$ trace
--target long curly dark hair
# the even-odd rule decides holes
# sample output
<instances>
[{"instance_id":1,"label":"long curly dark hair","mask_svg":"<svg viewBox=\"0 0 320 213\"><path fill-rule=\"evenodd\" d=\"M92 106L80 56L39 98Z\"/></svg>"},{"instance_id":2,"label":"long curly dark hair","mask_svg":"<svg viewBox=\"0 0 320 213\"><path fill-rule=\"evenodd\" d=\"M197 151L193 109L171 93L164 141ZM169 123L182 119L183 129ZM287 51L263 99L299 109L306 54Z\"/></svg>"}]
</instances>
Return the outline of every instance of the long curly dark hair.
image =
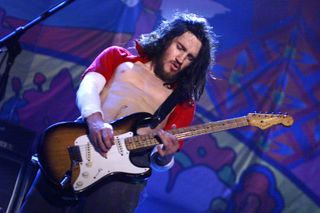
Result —
<instances>
[{"instance_id":1,"label":"long curly dark hair","mask_svg":"<svg viewBox=\"0 0 320 213\"><path fill-rule=\"evenodd\" d=\"M181 92L181 98L178 102L182 102L186 100L199 100L204 90L206 79L206 75L214 61L214 54L217 42L216 40L216 36L213 32L206 19L192 13L176 13L171 21L163 21L156 30L148 34L142 34L138 41L144 54L151 60L156 60L157 58L161 58L165 51L169 46L174 38L188 31L192 33L201 41L202 45L198 55L188 67L178 74L178 77L173 86Z\"/></svg>"}]
</instances>

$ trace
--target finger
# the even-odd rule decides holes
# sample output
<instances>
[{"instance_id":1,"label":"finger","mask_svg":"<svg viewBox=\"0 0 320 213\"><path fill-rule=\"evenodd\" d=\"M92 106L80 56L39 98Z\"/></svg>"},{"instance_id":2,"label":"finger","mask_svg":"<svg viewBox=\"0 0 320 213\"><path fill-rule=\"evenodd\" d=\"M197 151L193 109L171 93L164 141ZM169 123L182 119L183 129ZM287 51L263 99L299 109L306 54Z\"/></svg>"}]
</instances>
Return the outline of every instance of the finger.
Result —
<instances>
[{"instance_id":1,"label":"finger","mask_svg":"<svg viewBox=\"0 0 320 213\"><path fill-rule=\"evenodd\" d=\"M107 148L103 139L103 138L102 134L99 134L99 138L98 136L97 140L96 144L97 143L96 147L97 145L97 151L102 157L107 158L107 153L109 150L108 146Z\"/></svg>"},{"instance_id":2,"label":"finger","mask_svg":"<svg viewBox=\"0 0 320 213\"><path fill-rule=\"evenodd\" d=\"M167 140L169 140L168 136L164 130L160 130L158 134L161 140L162 145L163 143L164 149L168 144Z\"/></svg>"},{"instance_id":3,"label":"finger","mask_svg":"<svg viewBox=\"0 0 320 213\"><path fill-rule=\"evenodd\" d=\"M107 158L107 154L109 153L106 152L99 152L99 153L102 157Z\"/></svg>"},{"instance_id":4,"label":"finger","mask_svg":"<svg viewBox=\"0 0 320 213\"><path fill-rule=\"evenodd\" d=\"M176 138L171 138L171 140L169 140L165 150L166 154L172 154L176 153L179 147L179 146L178 142Z\"/></svg>"},{"instance_id":5,"label":"finger","mask_svg":"<svg viewBox=\"0 0 320 213\"><path fill-rule=\"evenodd\" d=\"M175 149L173 145L174 141L174 140L170 135L169 133L163 132L165 133L160 133L160 135L159 135L162 141L162 146L158 146L158 148L157 146L159 154L162 156L166 155L171 154L173 153Z\"/></svg>"},{"instance_id":6,"label":"finger","mask_svg":"<svg viewBox=\"0 0 320 213\"><path fill-rule=\"evenodd\" d=\"M110 148L111 148L111 147L114 143L114 138L113 127L108 123L104 123L104 125L101 129L101 131L103 134L103 138L107 147Z\"/></svg>"},{"instance_id":7,"label":"finger","mask_svg":"<svg viewBox=\"0 0 320 213\"><path fill-rule=\"evenodd\" d=\"M94 147L96 151L100 151L99 145L98 142L99 140L97 134L93 133L90 133L89 136L90 141L93 146Z\"/></svg>"},{"instance_id":8,"label":"finger","mask_svg":"<svg viewBox=\"0 0 320 213\"><path fill-rule=\"evenodd\" d=\"M111 149L112 145L114 144L113 141L113 133L112 135L111 131L103 129L102 132L102 134L103 138L102 136L103 142L104 144L107 149Z\"/></svg>"},{"instance_id":9,"label":"finger","mask_svg":"<svg viewBox=\"0 0 320 213\"><path fill-rule=\"evenodd\" d=\"M165 132L164 135L165 141L166 139L166 144L164 145L169 146L176 146L178 144L178 140L175 135L173 135L167 132Z\"/></svg>"},{"instance_id":10,"label":"finger","mask_svg":"<svg viewBox=\"0 0 320 213\"><path fill-rule=\"evenodd\" d=\"M100 153L105 152L109 151L108 150L103 143L102 140L97 137L93 137L91 141L93 146L96 151Z\"/></svg>"},{"instance_id":11,"label":"finger","mask_svg":"<svg viewBox=\"0 0 320 213\"><path fill-rule=\"evenodd\" d=\"M101 151L106 153L107 151L108 153L109 148L107 147L106 142L103 138L102 134L99 134L98 139L97 137L98 148L100 153Z\"/></svg>"},{"instance_id":12,"label":"finger","mask_svg":"<svg viewBox=\"0 0 320 213\"><path fill-rule=\"evenodd\" d=\"M102 134L101 129L94 128L90 128L89 133L89 139L95 150L104 157L109 150L104 143Z\"/></svg>"},{"instance_id":13,"label":"finger","mask_svg":"<svg viewBox=\"0 0 320 213\"><path fill-rule=\"evenodd\" d=\"M165 151L164 151L162 146L160 145L158 145L157 148L158 153L162 156L166 155L165 154Z\"/></svg>"},{"instance_id":14,"label":"finger","mask_svg":"<svg viewBox=\"0 0 320 213\"><path fill-rule=\"evenodd\" d=\"M107 129L108 134L109 138L109 140L111 143L111 145L114 145L114 136L113 129Z\"/></svg>"}]
</instances>

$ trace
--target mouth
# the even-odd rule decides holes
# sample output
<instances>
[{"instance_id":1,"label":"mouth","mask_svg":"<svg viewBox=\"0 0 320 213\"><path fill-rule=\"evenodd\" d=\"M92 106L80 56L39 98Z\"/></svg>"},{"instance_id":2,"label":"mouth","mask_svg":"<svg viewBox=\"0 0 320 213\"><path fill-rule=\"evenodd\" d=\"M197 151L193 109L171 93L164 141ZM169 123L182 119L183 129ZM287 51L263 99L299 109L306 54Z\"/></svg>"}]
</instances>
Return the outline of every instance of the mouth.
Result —
<instances>
[{"instance_id":1,"label":"mouth","mask_svg":"<svg viewBox=\"0 0 320 213\"><path fill-rule=\"evenodd\" d=\"M180 65L179 64L175 62L171 62L171 67L174 72L178 72L180 69Z\"/></svg>"}]
</instances>

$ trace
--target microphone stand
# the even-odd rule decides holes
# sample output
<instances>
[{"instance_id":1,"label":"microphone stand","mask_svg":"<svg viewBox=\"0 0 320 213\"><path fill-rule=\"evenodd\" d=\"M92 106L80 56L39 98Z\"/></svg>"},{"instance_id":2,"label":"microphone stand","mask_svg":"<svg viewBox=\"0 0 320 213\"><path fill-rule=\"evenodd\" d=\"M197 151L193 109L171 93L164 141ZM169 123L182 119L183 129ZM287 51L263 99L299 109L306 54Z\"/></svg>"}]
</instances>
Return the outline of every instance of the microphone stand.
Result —
<instances>
[{"instance_id":1,"label":"microphone stand","mask_svg":"<svg viewBox=\"0 0 320 213\"><path fill-rule=\"evenodd\" d=\"M2 101L5 95L6 87L8 80L10 70L14 62L16 57L22 52L21 47L19 41L20 37L30 28L36 24L44 20L52 15L59 10L73 2L75 0L67 0L50 9L46 11L36 18L30 22L23 26L18 27L14 31L3 38L0 41L0 53L5 52L5 54L3 58L3 60L1 60L0 67L4 61L4 60L8 53L8 56L4 72L1 76L0 81L0 101ZM1 49L1 48L5 46L7 50L5 51Z\"/></svg>"}]
</instances>

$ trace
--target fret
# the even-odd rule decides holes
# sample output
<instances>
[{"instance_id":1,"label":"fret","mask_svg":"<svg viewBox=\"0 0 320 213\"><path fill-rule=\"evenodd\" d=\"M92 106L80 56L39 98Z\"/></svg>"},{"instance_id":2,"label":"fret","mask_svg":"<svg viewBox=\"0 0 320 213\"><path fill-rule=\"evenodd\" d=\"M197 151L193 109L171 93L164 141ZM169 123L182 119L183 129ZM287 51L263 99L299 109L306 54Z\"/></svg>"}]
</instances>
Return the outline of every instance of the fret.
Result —
<instances>
[{"instance_id":1,"label":"fret","mask_svg":"<svg viewBox=\"0 0 320 213\"><path fill-rule=\"evenodd\" d=\"M246 116L208 123L206 124L200 124L182 128L177 129L169 130L170 133L176 136L179 140L189 138L200 135L217 132L240 127L248 126L248 125L257 127L263 130L277 124L281 124L285 126L291 126L294 121L292 117L287 115L282 115L254 113L250 113ZM125 139L125 145L129 151L144 148L149 148L160 143L154 138L156 134L151 134L149 135L140 135Z\"/></svg>"},{"instance_id":2,"label":"fret","mask_svg":"<svg viewBox=\"0 0 320 213\"><path fill-rule=\"evenodd\" d=\"M177 129L169 130L169 132L177 137L177 139L184 139L206 134L211 133L222 131L235 128L246 126L248 125L247 116L243 116L243 117L214 122L212 122L205 124L200 124L182 128ZM160 143L154 138L156 134L151 134L149 135L138 135L131 138L124 139L128 150L135 150L143 148L149 148Z\"/></svg>"}]
</instances>

